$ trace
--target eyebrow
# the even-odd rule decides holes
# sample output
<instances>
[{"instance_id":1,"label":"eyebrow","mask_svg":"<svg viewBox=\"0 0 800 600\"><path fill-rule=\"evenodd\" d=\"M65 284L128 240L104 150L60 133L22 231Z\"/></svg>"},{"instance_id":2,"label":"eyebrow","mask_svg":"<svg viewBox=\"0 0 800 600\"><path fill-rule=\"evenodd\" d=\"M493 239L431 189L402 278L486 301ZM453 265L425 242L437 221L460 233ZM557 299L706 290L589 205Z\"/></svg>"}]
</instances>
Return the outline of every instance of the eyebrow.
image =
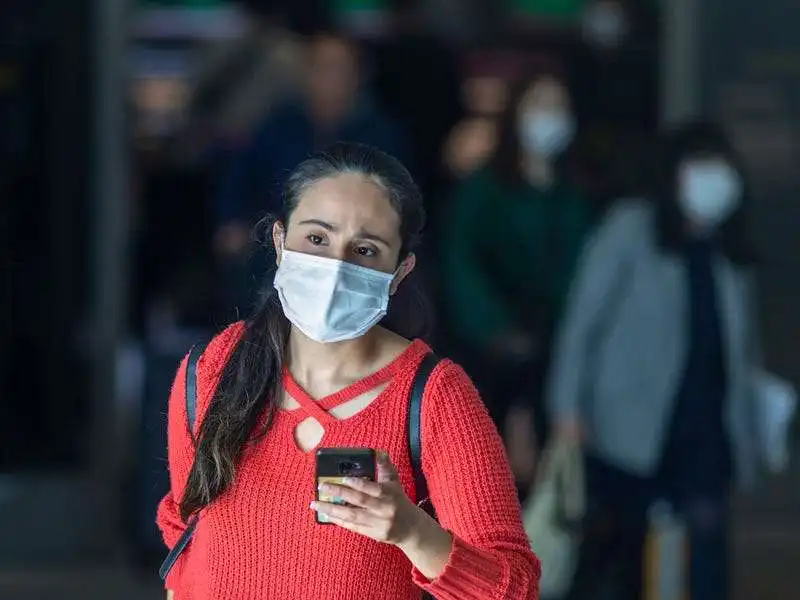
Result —
<instances>
[{"instance_id":1,"label":"eyebrow","mask_svg":"<svg viewBox=\"0 0 800 600\"><path fill-rule=\"evenodd\" d=\"M379 243L390 248L391 244L384 238L376 234L367 231L362 228L357 235L359 238ZM330 232L335 232L338 228L334 225L319 219L315 219L306 219L298 223L298 225L314 225L322 228Z\"/></svg>"},{"instance_id":2,"label":"eyebrow","mask_svg":"<svg viewBox=\"0 0 800 600\"><path fill-rule=\"evenodd\" d=\"M317 219L305 219L307 220L300 221L297 225L315 225L320 227L328 231L335 231L336 227L333 225L324 221Z\"/></svg>"}]
</instances>

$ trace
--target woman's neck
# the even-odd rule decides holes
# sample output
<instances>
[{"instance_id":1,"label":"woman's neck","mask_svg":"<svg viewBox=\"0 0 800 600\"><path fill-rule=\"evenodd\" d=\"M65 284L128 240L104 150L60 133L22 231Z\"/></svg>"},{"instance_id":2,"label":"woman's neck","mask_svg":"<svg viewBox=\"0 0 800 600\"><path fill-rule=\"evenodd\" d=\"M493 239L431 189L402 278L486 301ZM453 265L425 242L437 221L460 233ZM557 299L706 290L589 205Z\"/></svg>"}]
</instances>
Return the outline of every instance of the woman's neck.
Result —
<instances>
[{"instance_id":1,"label":"woman's neck","mask_svg":"<svg viewBox=\"0 0 800 600\"><path fill-rule=\"evenodd\" d=\"M314 381L346 379L349 374L359 374L365 364L369 365L373 362L378 352L380 328L375 327L366 334L353 340L333 343L320 343L309 338L293 326L289 336L286 363L293 376L301 385L310 383Z\"/></svg>"},{"instance_id":2,"label":"woman's neck","mask_svg":"<svg viewBox=\"0 0 800 600\"><path fill-rule=\"evenodd\" d=\"M527 181L537 188L548 188L554 183L555 179L554 169L550 160L541 155L531 153L523 155L521 167Z\"/></svg>"}]
</instances>

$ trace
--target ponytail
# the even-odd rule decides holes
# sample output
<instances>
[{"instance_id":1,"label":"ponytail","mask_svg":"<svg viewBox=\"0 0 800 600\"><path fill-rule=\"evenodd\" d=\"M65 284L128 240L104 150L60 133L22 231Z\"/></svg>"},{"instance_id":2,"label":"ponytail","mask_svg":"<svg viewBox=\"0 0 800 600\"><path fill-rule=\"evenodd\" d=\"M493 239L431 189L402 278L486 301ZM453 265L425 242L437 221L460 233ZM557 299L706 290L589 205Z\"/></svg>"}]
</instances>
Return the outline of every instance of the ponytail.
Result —
<instances>
[{"instance_id":1,"label":"ponytail","mask_svg":"<svg viewBox=\"0 0 800 600\"><path fill-rule=\"evenodd\" d=\"M271 426L278 407L278 391L290 325L283 312L275 290L271 290L264 298L252 318L247 321L242 335L225 363L218 383L197 435L195 457L180 503L181 518L185 521L219 497L233 482L237 463L245 444L266 434Z\"/></svg>"}]
</instances>

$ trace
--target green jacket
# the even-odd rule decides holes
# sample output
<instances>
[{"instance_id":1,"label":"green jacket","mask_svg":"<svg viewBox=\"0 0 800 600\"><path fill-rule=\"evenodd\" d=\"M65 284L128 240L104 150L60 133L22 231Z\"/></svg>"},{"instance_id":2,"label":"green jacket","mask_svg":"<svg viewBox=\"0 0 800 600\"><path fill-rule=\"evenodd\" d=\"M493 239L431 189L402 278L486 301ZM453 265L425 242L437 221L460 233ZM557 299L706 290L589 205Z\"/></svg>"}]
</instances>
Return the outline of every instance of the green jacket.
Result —
<instances>
[{"instance_id":1,"label":"green jacket","mask_svg":"<svg viewBox=\"0 0 800 600\"><path fill-rule=\"evenodd\" d=\"M449 211L442 223L442 296L446 321L457 336L472 346L480 347L507 330L536 328L536 323L552 327L560 314L584 240L592 225L591 209L579 192L567 184L560 183L545 191L523 183L512 185L502 183L490 171L482 171L465 180L457 190Z\"/></svg>"}]
</instances>

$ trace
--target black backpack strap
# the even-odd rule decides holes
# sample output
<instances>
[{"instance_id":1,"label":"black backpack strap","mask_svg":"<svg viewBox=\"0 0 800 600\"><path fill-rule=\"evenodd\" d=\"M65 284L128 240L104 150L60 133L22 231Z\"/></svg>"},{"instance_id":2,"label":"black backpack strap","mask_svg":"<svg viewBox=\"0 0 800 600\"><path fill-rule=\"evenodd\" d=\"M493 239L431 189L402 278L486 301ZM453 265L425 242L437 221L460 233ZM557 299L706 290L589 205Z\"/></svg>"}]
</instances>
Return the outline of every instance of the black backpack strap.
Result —
<instances>
[{"instance_id":1,"label":"black backpack strap","mask_svg":"<svg viewBox=\"0 0 800 600\"><path fill-rule=\"evenodd\" d=\"M185 403L187 428L192 439L194 439L194 427L196 419L197 393L197 362L207 346L207 342L195 344L188 354L185 378ZM192 538L197 525L198 518L195 514L188 522L186 528L175 545L170 551L159 569L159 576L164 580L177 560Z\"/></svg>"},{"instance_id":2,"label":"black backpack strap","mask_svg":"<svg viewBox=\"0 0 800 600\"><path fill-rule=\"evenodd\" d=\"M185 378L185 401L187 426L192 438L196 419L197 391L197 364L207 345L206 343L200 343L193 346L190 351L188 357Z\"/></svg>"},{"instance_id":3,"label":"black backpack strap","mask_svg":"<svg viewBox=\"0 0 800 600\"><path fill-rule=\"evenodd\" d=\"M159 575L164 581L180 555L186 547L193 536L198 520L198 516L193 516L188 523L186 528L174 546L170 551L159 569Z\"/></svg>"},{"instance_id":4,"label":"black backpack strap","mask_svg":"<svg viewBox=\"0 0 800 600\"><path fill-rule=\"evenodd\" d=\"M425 388L432 372L441 360L434 353L428 353L422 360L418 368L413 381L410 393L408 415L409 452L414 480L416 499L418 503L425 501L426 510L432 513L432 505L427 501L429 497L427 484L422 467L422 452L421 429L422 404Z\"/></svg>"},{"instance_id":5,"label":"black backpack strap","mask_svg":"<svg viewBox=\"0 0 800 600\"><path fill-rule=\"evenodd\" d=\"M425 389L431 374L441 360L433 353L428 353L422 360L418 368L413 381L410 393L408 413L408 436L409 452L417 502L429 515L436 519L435 508L430 501L427 484L422 467L422 452L421 429L422 403ZM425 600L434 600L430 594L426 593L421 597Z\"/></svg>"}]
</instances>

